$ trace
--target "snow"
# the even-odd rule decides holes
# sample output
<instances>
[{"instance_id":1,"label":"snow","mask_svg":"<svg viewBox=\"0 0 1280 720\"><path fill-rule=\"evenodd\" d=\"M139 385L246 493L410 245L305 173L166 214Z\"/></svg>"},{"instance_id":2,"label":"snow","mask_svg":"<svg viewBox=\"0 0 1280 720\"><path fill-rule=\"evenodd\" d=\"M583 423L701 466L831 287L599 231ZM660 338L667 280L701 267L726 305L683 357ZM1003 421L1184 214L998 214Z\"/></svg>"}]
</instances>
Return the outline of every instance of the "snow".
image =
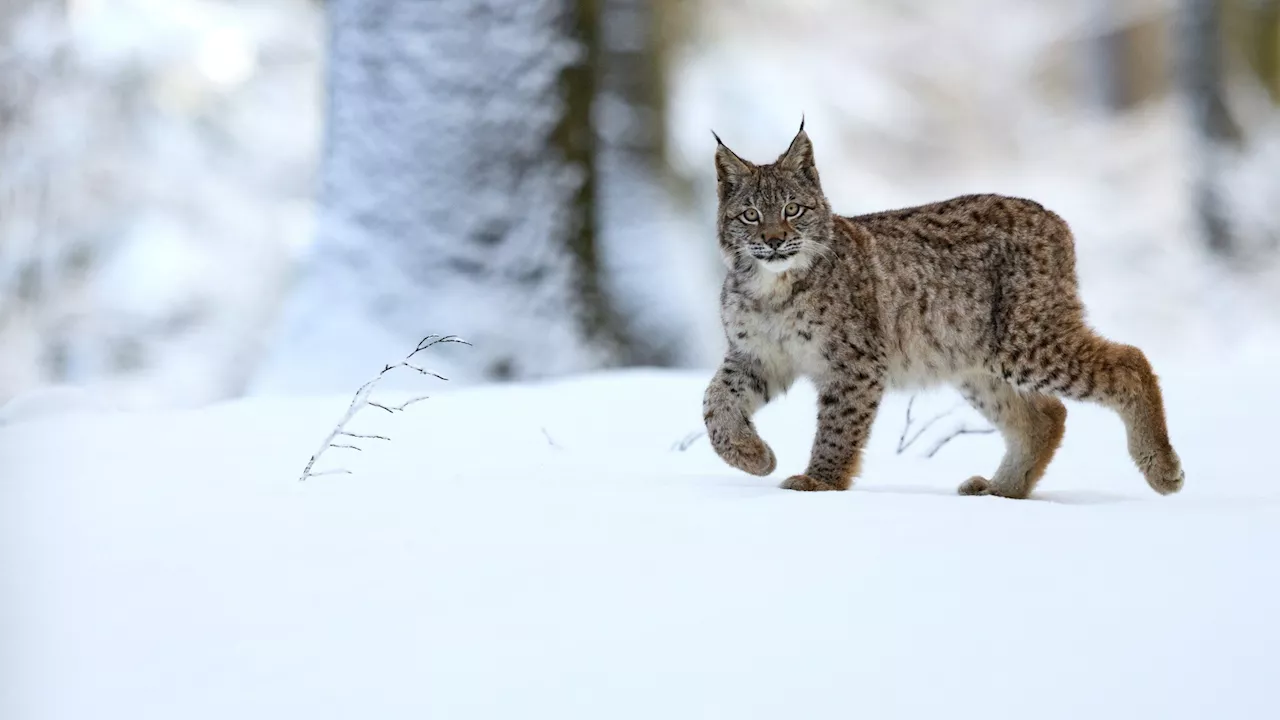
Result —
<instances>
[{"instance_id":1,"label":"snow","mask_svg":"<svg viewBox=\"0 0 1280 720\"><path fill-rule=\"evenodd\" d=\"M541 384L454 388L426 382L393 402L427 391L437 394L396 417L366 409L351 429L388 435L393 442L361 441L364 452L330 451L355 474L296 481L306 459L346 407L350 396L250 399L194 410L124 414L65 394L57 411L0 413L0 673L0 716L10 720L78 718L638 718L739 717L1009 718L1270 717L1280 712L1272 684L1280 674L1280 565L1280 485L1257 453L1272 441L1275 356L1212 364L1161 365L1172 434L1189 476L1185 492L1164 499L1150 492L1126 456L1120 422L1102 409L1071 404L1065 445L1032 501L958 497L953 488L970 475L994 469L1001 449L996 436L957 437L930 460L919 457L950 419L901 456L896 453L907 397L893 396L879 414L860 483L850 493L800 494L775 489L778 482L804 466L814 424L814 391L803 385L759 414L759 428L780 456L777 475L763 480L727 468L700 437L683 452L673 446L701 426L700 396L709 372L628 371ZM953 401L941 393L916 402L919 416Z\"/></svg>"}]
</instances>

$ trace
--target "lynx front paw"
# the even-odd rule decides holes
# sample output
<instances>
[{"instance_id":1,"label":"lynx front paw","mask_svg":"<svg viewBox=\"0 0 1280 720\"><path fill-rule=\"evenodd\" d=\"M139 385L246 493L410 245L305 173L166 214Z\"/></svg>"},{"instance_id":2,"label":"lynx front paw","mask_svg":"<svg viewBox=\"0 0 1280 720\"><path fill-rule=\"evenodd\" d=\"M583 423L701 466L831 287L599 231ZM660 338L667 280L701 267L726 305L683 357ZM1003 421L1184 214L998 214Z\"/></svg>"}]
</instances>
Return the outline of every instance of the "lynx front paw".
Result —
<instances>
[{"instance_id":1,"label":"lynx front paw","mask_svg":"<svg viewBox=\"0 0 1280 720\"><path fill-rule=\"evenodd\" d=\"M718 453L725 462L738 469L753 475L762 476L770 475L776 468L776 456L769 446L760 438L753 435L729 441L721 447L716 447Z\"/></svg>"},{"instance_id":2,"label":"lynx front paw","mask_svg":"<svg viewBox=\"0 0 1280 720\"><path fill-rule=\"evenodd\" d=\"M981 476L973 476L960 485L958 489L958 493L965 496L986 495L992 494L991 486L988 480Z\"/></svg>"},{"instance_id":3,"label":"lynx front paw","mask_svg":"<svg viewBox=\"0 0 1280 720\"><path fill-rule=\"evenodd\" d=\"M779 486L783 489L809 492L818 491L840 491L846 489L837 485L813 478L806 475L796 475L789 478Z\"/></svg>"},{"instance_id":4,"label":"lynx front paw","mask_svg":"<svg viewBox=\"0 0 1280 720\"><path fill-rule=\"evenodd\" d=\"M1185 483L1185 475L1178 457L1171 449L1159 462L1154 462L1145 473L1146 479L1153 490L1162 495L1167 495L1179 492Z\"/></svg>"},{"instance_id":5,"label":"lynx front paw","mask_svg":"<svg viewBox=\"0 0 1280 720\"><path fill-rule=\"evenodd\" d=\"M958 494L968 496L991 496L1012 499L1023 499L1027 496L1025 491L1021 492L998 485L981 476L973 476L958 487Z\"/></svg>"}]
</instances>

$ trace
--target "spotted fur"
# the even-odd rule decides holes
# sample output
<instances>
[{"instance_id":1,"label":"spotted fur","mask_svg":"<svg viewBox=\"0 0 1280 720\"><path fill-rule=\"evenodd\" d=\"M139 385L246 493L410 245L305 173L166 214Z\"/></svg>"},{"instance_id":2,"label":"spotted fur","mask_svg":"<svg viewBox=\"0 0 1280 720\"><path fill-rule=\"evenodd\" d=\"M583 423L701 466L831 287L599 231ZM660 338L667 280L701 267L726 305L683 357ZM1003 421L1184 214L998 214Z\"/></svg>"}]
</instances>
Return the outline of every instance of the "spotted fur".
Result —
<instances>
[{"instance_id":1,"label":"spotted fur","mask_svg":"<svg viewBox=\"0 0 1280 720\"><path fill-rule=\"evenodd\" d=\"M807 470L786 480L782 487L797 490L846 490L858 474L859 458L884 391L950 383L1000 431L1007 448L992 478L976 476L961 484L959 493L1024 498L1032 491L1061 442L1067 412L1059 397L1097 402L1116 411L1125 423L1130 454L1151 487L1161 495L1178 491L1185 481L1179 458L1169 442L1159 383L1142 351L1101 338L1087 325L1078 292L1072 234L1065 220L1031 200L994 195L970 195L922 206L851 217L834 215L820 184L811 142L802 128L789 147L773 164L758 165L745 161L719 142L715 158L719 198L718 239L728 270L721 294L721 313L729 348L704 397L704 417L712 446L727 463L748 473L766 476L776 469L775 455L754 429L752 414L804 375L819 389L818 427Z\"/></svg>"}]
</instances>

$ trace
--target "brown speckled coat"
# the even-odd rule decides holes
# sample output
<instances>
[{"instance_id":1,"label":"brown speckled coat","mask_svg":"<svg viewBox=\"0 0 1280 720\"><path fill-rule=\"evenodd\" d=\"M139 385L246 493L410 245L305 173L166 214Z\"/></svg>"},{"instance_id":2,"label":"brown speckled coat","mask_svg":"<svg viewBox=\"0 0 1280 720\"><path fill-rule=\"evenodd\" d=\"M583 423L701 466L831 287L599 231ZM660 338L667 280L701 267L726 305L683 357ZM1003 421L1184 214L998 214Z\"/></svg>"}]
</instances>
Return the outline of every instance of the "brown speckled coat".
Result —
<instances>
[{"instance_id":1,"label":"brown speckled coat","mask_svg":"<svg viewBox=\"0 0 1280 720\"><path fill-rule=\"evenodd\" d=\"M728 464L759 476L774 471L775 455L754 429L752 414L802 376L812 379L819 391L818 429L807 471L782 483L793 490L843 490L850 487L883 392L950 383L1003 434L1007 452L991 479L975 475L960 486L960 493L1023 498L1031 492L1061 442L1067 413L1059 397L1097 402L1118 412L1126 425L1130 454L1152 488L1163 495L1180 490L1185 476L1168 438L1159 384L1145 355L1137 348L1108 341L1089 329L1078 294L1072 233L1063 219L1031 200L993 195L964 196L929 205L853 217L836 216L822 191L811 144L802 127L787 152L771 165L750 164L719 143L716 156L719 196L718 238L728 269L720 307L730 349L704 396L704 415L711 444Z\"/></svg>"}]
</instances>

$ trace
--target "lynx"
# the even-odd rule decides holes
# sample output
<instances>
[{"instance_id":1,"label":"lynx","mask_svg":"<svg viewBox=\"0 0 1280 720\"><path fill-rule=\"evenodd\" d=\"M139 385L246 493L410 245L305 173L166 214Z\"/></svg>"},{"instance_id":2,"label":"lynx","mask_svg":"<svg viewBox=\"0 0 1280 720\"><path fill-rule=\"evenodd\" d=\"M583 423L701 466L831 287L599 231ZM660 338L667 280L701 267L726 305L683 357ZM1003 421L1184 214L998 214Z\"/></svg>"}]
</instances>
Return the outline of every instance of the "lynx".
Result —
<instances>
[{"instance_id":1,"label":"lynx","mask_svg":"<svg viewBox=\"0 0 1280 720\"><path fill-rule=\"evenodd\" d=\"M818 388L818 427L807 470L784 481L782 488L803 491L847 490L859 472L860 456L884 391L950 383L1000 431L1007 448L991 479L976 475L959 485L959 494L1025 498L1031 493L1062 440L1067 412L1060 398L1097 402L1117 412L1125 424L1129 453L1151 488L1162 495L1179 491L1185 476L1168 436L1160 386L1148 360L1138 348L1107 341L1087 326L1077 284L1072 233L1064 219L1031 200L995 195L968 195L928 205L850 217L835 215L821 187L810 140L802 125L788 149L773 164L757 165L738 157L717 136L718 240L728 271L721 293L721 313L729 350L704 395L704 417L712 447L729 465L751 474L768 475L776 469L776 457L751 422L755 412L805 375Z\"/></svg>"}]
</instances>

